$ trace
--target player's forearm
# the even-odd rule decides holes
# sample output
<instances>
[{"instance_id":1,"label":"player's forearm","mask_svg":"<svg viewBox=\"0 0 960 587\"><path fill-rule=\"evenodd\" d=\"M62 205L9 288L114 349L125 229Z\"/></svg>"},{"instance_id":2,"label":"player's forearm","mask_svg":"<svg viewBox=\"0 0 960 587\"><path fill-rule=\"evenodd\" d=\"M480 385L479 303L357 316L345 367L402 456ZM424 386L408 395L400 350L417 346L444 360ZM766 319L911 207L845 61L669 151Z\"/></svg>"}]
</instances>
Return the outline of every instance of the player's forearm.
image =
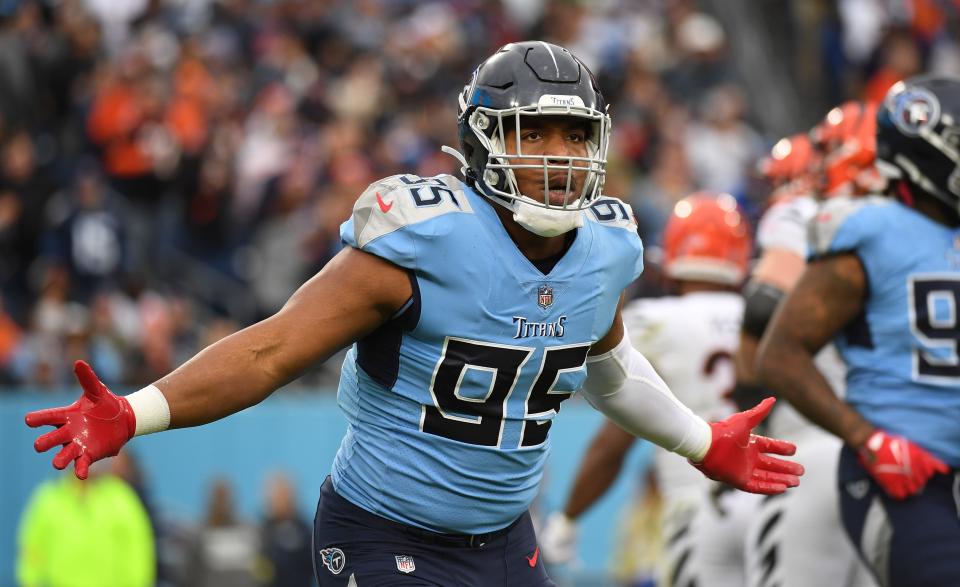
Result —
<instances>
[{"instance_id":1,"label":"player's forearm","mask_svg":"<svg viewBox=\"0 0 960 587\"><path fill-rule=\"evenodd\" d=\"M792 405L802 414L814 423L839 437L847 444L855 447L860 445L869 435L873 427L852 408L836 396L827 381L816 367L811 352L802 345L786 337L768 337L761 346L756 363L756 370L761 382Z\"/></svg>"},{"instance_id":2,"label":"player's forearm","mask_svg":"<svg viewBox=\"0 0 960 587\"><path fill-rule=\"evenodd\" d=\"M596 436L589 447L583 459L563 513L570 519L576 519L606 493L621 471L626 455L636 438L611 423L607 423Z\"/></svg>"},{"instance_id":3,"label":"player's forearm","mask_svg":"<svg viewBox=\"0 0 960 587\"><path fill-rule=\"evenodd\" d=\"M155 384L163 394L169 406L171 429L201 425L220 419L259 403L279 387L296 377L299 372L296 365L280 360L284 352L283 345L287 344L285 337L275 335L276 326L269 319L225 338L205 349Z\"/></svg>"},{"instance_id":4,"label":"player's forearm","mask_svg":"<svg viewBox=\"0 0 960 587\"><path fill-rule=\"evenodd\" d=\"M670 451L686 457L696 462L702 459L710 448L711 432L709 424L680 402L672 393L647 360L629 344L628 339L625 335L617 346L605 354L588 357L588 376L583 388L584 395L591 404L629 433L646 439Z\"/></svg>"}]
</instances>

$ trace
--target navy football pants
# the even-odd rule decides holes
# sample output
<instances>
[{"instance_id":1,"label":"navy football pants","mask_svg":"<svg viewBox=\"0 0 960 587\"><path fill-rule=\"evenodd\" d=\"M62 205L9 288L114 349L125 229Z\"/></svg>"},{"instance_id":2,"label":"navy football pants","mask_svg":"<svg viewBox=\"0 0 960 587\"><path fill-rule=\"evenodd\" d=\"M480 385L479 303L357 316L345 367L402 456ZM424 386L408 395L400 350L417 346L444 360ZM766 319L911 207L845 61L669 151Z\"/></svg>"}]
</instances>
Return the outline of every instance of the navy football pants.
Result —
<instances>
[{"instance_id":1,"label":"navy football pants","mask_svg":"<svg viewBox=\"0 0 960 587\"><path fill-rule=\"evenodd\" d=\"M382 518L355 505L336 493L329 476L323 485L314 524L313 551L314 568L320 587L374 587L401 586L484 587L548 587L554 585L544 569L530 516L526 513L508 527L488 535L470 536L438 534Z\"/></svg>"},{"instance_id":2,"label":"navy football pants","mask_svg":"<svg viewBox=\"0 0 960 587\"><path fill-rule=\"evenodd\" d=\"M960 471L934 475L921 493L904 500L896 500L887 495L859 463L854 452L845 446L841 453L838 476L841 512L845 528L866 563L883 587L960 587Z\"/></svg>"}]
</instances>

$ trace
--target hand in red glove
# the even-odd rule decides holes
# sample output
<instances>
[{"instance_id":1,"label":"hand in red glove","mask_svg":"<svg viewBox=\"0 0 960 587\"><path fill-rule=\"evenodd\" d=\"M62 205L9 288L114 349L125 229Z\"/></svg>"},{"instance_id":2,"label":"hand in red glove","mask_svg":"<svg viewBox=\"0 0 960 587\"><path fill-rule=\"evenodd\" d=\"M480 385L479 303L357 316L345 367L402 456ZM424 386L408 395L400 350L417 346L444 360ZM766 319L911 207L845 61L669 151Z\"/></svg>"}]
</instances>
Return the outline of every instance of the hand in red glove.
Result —
<instances>
[{"instance_id":1,"label":"hand in red glove","mask_svg":"<svg viewBox=\"0 0 960 587\"><path fill-rule=\"evenodd\" d=\"M136 427L136 418L128 401L123 397L115 395L101 382L88 364L82 361L75 361L75 374L83 389L83 394L79 400L68 406L36 411L26 414L25 423L31 427L50 425L58 426L56 430L39 437L34 444L36 452L44 452L57 445L65 446L53 459L54 467L62 470L76 459L75 474L80 479L87 479L89 466L94 462L106 457L115 456L126 442L133 437Z\"/></svg>"},{"instance_id":2,"label":"hand in red glove","mask_svg":"<svg viewBox=\"0 0 960 587\"><path fill-rule=\"evenodd\" d=\"M776 400L770 396L749 410L735 414L720 422L711 423L712 442L703 462L692 464L709 478L725 483L744 491L763 494L780 494L788 488L799 485L799 477L805 469L798 463L774 457L764 453L789 456L796 452L796 446L789 442L751 434L752 430L767 416Z\"/></svg>"},{"instance_id":3,"label":"hand in red glove","mask_svg":"<svg viewBox=\"0 0 960 587\"><path fill-rule=\"evenodd\" d=\"M890 434L880 430L875 430L858 451L859 460L868 472L889 495L896 499L904 499L919 492L934 473L949 473L949 466L922 448L903 437Z\"/></svg>"}]
</instances>

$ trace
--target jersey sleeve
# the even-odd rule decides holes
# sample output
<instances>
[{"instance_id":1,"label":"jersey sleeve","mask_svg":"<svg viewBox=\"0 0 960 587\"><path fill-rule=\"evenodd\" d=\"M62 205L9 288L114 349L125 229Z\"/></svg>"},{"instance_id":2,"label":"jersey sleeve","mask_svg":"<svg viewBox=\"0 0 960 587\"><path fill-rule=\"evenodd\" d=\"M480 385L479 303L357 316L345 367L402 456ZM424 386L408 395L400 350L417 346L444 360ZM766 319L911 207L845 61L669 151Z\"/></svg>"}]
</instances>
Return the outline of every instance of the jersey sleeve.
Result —
<instances>
[{"instance_id":1,"label":"jersey sleeve","mask_svg":"<svg viewBox=\"0 0 960 587\"><path fill-rule=\"evenodd\" d=\"M589 222L595 223L614 245L616 280L621 291L636 279L643 273L643 245L637 230L637 223L630 205L614 197L604 196L589 206L584 214Z\"/></svg>"},{"instance_id":2,"label":"jersey sleeve","mask_svg":"<svg viewBox=\"0 0 960 587\"><path fill-rule=\"evenodd\" d=\"M810 260L848 252L855 252L867 246L877 232L885 229L883 209L892 201L878 196L855 198L841 197L828 200L819 209L810 226L809 237L809 256Z\"/></svg>"},{"instance_id":3,"label":"jersey sleeve","mask_svg":"<svg viewBox=\"0 0 960 587\"><path fill-rule=\"evenodd\" d=\"M343 243L372 254L408 269L416 269L418 243L441 237L443 232L450 230L450 223L439 224L430 220L452 213L472 212L469 201L464 193L462 184L451 176L438 176L431 178L421 178L411 175L396 175L377 181L364 190L355 204L350 218L340 226L340 235Z\"/></svg>"},{"instance_id":4,"label":"jersey sleeve","mask_svg":"<svg viewBox=\"0 0 960 587\"><path fill-rule=\"evenodd\" d=\"M816 204L811 197L798 197L775 204L764 213L757 227L757 245L762 250L777 249L786 250L795 254L802 258L806 257L807 253L808 227L816 211Z\"/></svg>"}]
</instances>

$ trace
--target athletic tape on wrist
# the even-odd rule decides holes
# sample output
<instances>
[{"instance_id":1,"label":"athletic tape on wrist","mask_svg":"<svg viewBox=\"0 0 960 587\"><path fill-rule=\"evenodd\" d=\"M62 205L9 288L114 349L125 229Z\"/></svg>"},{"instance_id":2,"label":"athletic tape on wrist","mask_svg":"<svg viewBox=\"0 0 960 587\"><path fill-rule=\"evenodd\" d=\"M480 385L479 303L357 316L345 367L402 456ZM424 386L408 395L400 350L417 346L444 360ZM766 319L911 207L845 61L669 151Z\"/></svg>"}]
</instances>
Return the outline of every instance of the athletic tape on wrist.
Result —
<instances>
[{"instance_id":1,"label":"athletic tape on wrist","mask_svg":"<svg viewBox=\"0 0 960 587\"><path fill-rule=\"evenodd\" d=\"M162 392L155 385L151 385L125 397L130 404L136 419L136 428L134 436L138 436L163 431L169 427L170 421L170 412L168 403Z\"/></svg>"}]
</instances>

